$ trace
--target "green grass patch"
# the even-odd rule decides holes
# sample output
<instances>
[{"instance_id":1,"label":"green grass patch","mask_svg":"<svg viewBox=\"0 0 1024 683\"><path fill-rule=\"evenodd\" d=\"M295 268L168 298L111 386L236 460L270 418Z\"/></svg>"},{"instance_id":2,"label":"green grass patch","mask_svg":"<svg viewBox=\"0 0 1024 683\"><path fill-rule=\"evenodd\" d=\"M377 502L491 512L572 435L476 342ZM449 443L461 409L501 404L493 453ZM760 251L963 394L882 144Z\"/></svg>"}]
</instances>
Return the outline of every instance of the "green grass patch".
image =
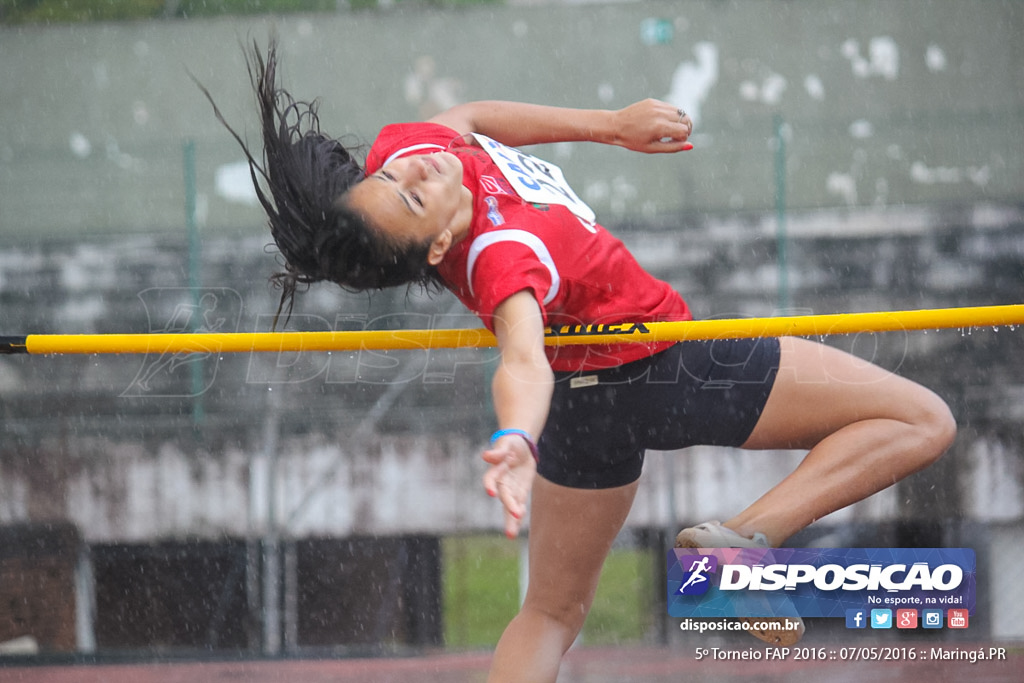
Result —
<instances>
[{"instance_id":1,"label":"green grass patch","mask_svg":"<svg viewBox=\"0 0 1024 683\"><path fill-rule=\"evenodd\" d=\"M443 614L446 646L456 649L477 649L494 647L511 618L517 613L519 605L519 544L499 535L446 537L443 541ZM642 641L650 623L653 570L650 555L635 549L615 549L609 556L604 567L595 600L583 632L583 643L589 645L619 644Z\"/></svg>"},{"instance_id":2,"label":"green grass patch","mask_svg":"<svg viewBox=\"0 0 1024 683\"><path fill-rule=\"evenodd\" d=\"M518 564L519 545L501 536L458 536L445 538L442 542L443 606L445 642L448 647L466 649L494 647L511 618L517 613L519 604Z\"/></svg>"},{"instance_id":3,"label":"green grass patch","mask_svg":"<svg viewBox=\"0 0 1024 683\"><path fill-rule=\"evenodd\" d=\"M649 555L635 549L613 549L606 560L592 608L583 629L583 644L588 645L613 645L641 641L650 625L653 569Z\"/></svg>"}]
</instances>

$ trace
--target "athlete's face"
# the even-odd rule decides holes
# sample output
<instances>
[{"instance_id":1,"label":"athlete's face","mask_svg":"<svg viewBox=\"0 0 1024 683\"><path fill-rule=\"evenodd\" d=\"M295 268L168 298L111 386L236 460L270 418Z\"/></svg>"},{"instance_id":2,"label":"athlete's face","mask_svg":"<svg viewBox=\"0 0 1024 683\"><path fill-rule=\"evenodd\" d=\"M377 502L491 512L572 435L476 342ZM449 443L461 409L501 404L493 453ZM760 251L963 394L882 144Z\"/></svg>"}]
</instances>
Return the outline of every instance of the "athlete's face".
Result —
<instances>
[{"instance_id":1,"label":"athlete's face","mask_svg":"<svg viewBox=\"0 0 1024 683\"><path fill-rule=\"evenodd\" d=\"M460 160L451 153L440 152L429 155L415 155L396 159L351 189L348 194L348 206L366 215L377 229L402 244L430 242L432 246L427 260L433 265L439 264L448 248L464 236L469 226L472 213L472 194L462 185L463 169Z\"/></svg>"}]
</instances>

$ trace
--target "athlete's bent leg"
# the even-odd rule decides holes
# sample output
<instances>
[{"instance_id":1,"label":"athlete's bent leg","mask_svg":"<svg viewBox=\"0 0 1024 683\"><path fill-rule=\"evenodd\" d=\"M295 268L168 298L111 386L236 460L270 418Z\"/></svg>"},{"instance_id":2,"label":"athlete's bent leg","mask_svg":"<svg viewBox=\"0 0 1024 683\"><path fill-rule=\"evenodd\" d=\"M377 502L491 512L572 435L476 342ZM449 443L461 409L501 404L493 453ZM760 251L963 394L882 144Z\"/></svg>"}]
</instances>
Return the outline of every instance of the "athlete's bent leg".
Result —
<instances>
[{"instance_id":1,"label":"athlete's bent leg","mask_svg":"<svg viewBox=\"0 0 1024 683\"><path fill-rule=\"evenodd\" d=\"M492 682L518 681L543 682L556 680L562 656L570 647L581 629L592 602L604 560L629 511L637 489L637 483L610 489L577 489L560 486L538 477L532 491L529 538L529 582L523 607L506 629L497 646L488 680Z\"/></svg>"},{"instance_id":2,"label":"athlete's bent leg","mask_svg":"<svg viewBox=\"0 0 1024 683\"><path fill-rule=\"evenodd\" d=\"M761 531L772 545L778 545L794 533L827 514L861 500L928 466L942 455L955 439L956 425L945 402L928 389L842 351L802 339L782 338L780 370L759 422L743 447L751 449L810 448L799 468L725 525L746 536Z\"/></svg>"}]
</instances>

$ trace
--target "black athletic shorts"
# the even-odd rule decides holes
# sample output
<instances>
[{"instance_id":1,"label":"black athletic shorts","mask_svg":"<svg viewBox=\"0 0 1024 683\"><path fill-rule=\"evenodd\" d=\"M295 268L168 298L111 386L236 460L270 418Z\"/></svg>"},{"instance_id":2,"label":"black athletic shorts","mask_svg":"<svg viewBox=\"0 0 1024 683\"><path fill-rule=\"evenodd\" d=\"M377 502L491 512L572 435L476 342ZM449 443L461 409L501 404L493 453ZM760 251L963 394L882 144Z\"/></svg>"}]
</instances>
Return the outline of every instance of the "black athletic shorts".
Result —
<instances>
[{"instance_id":1,"label":"black athletic shorts","mask_svg":"<svg viewBox=\"0 0 1024 683\"><path fill-rule=\"evenodd\" d=\"M609 488L629 484L639 478L646 449L671 450L697 445L740 446L747 440L758 420L773 385L779 362L779 342L776 338L681 342L648 358L603 371L555 372L555 388L547 423L538 445L540 456L538 472L551 482L575 488Z\"/></svg>"}]
</instances>

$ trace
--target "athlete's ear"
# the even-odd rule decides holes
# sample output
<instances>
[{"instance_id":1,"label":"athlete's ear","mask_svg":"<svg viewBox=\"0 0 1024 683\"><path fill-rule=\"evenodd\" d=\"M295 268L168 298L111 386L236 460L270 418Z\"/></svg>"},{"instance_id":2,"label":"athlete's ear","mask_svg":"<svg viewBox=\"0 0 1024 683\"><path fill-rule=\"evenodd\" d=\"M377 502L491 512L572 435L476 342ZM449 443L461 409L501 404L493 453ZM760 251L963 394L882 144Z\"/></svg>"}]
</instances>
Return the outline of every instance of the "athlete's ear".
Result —
<instances>
[{"instance_id":1,"label":"athlete's ear","mask_svg":"<svg viewBox=\"0 0 1024 683\"><path fill-rule=\"evenodd\" d=\"M430 265L435 267L439 265L452 245L453 239L452 233L449 229L445 229L431 244L428 253L427 260Z\"/></svg>"}]
</instances>

